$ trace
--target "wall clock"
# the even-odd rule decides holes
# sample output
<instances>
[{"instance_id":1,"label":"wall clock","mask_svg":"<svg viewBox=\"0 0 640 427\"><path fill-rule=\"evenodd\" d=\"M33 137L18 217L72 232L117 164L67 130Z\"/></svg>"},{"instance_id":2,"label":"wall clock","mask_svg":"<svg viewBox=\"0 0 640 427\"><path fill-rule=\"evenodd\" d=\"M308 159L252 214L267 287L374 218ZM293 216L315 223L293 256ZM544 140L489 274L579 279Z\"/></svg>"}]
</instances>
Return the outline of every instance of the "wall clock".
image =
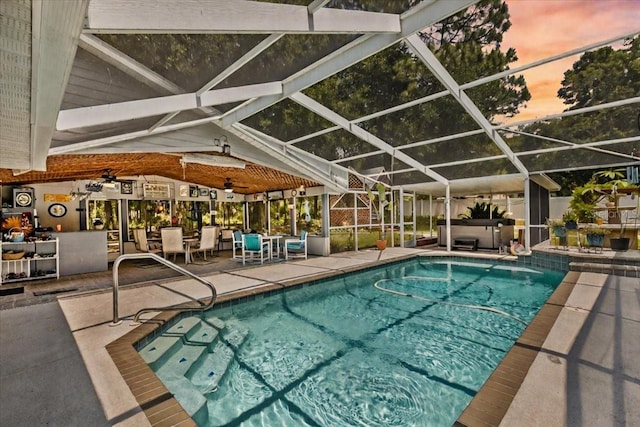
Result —
<instances>
[{"instance_id":1,"label":"wall clock","mask_svg":"<svg viewBox=\"0 0 640 427\"><path fill-rule=\"evenodd\" d=\"M15 196L15 200L16 204L20 207L29 207L31 204L33 199L32 198L31 194L28 192L17 192Z\"/></svg>"},{"instance_id":2,"label":"wall clock","mask_svg":"<svg viewBox=\"0 0 640 427\"><path fill-rule=\"evenodd\" d=\"M67 210L66 206L62 204L56 203L51 205L50 205L48 209L49 214L53 217L62 217L66 214Z\"/></svg>"}]
</instances>

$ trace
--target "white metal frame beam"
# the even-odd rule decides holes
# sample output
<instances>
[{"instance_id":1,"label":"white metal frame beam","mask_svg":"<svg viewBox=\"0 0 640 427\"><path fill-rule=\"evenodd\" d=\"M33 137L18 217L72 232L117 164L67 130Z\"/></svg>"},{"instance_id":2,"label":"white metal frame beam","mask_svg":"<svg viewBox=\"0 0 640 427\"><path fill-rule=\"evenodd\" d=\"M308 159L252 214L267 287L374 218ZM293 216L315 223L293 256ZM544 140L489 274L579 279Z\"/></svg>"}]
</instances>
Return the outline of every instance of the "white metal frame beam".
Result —
<instances>
[{"instance_id":1,"label":"white metal frame beam","mask_svg":"<svg viewBox=\"0 0 640 427\"><path fill-rule=\"evenodd\" d=\"M528 171L502 138L495 130L493 126L458 84L421 39L418 35L413 35L406 38L407 45L414 53L429 69L434 75L447 89L451 94L460 104L476 123L485 131L488 136L508 158L521 174L528 177Z\"/></svg>"},{"instance_id":2,"label":"white metal frame beam","mask_svg":"<svg viewBox=\"0 0 640 427\"><path fill-rule=\"evenodd\" d=\"M278 82L266 83L207 91L200 96L195 93L191 93L139 100L108 104L59 111L57 123L57 130L66 130L117 122L199 108L205 106L220 105L254 98L282 93L282 85Z\"/></svg>"},{"instance_id":3,"label":"white metal frame beam","mask_svg":"<svg viewBox=\"0 0 640 427\"><path fill-rule=\"evenodd\" d=\"M247 102L222 115L221 124L224 128L242 120L274 104L292 94L300 91L400 41L407 36L423 29L477 2L478 0L433 0L423 2L401 16L402 31L398 34L388 34L366 35L359 38L337 50L331 54L291 76L283 81L283 95L266 97Z\"/></svg>"},{"instance_id":4,"label":"white metal frame beam","mask_svg":"<svg viewBox=\"0 0 640 427\"><path fill-rule=\"evenodd\" d=\"M207 0L183 0L179 2L163 0L91 0L88 11L85 32L100 33L160 33L164 34L175 33L183 34L194 33L202 34L213 33L399 33L401 28L399 16L394 14L324 8L320 7L311 12L308 6L302 6L251 1Z\"/></svg>"},{"instance_id":5,"label":"white metal frame beam","mask_svg":"<svg viewBox=\"0 0 640 427\"><path fill-rule=\"evenodd\" d=\"M244 140L256 148L293 167L300 170L307 175L326 186L329 191L344 192L348 192L348 179L346 179L347 174L343 168L329 163L325 160L304 151L289 146L276 138L272 137L243 124L236 124L231 127L247 137ZM344 176L341 184L339 177ZM324 165L325 171L320 167Z\"/></svg>"},{"instance_id":6,"label":"white metal frame beam","mask_svg":"<svg viewBox=\"0 0 640 427\"><path fill-rule=\"evenodd\" d=\"M290 96L290 98L302 106L330 121L342 127L342 128L368 143L402 161L408 165L413 167L420 172L439 182L444 185L448 185L448 180L422 164L413 158L399 151L395 148L376 136L349 121L335 112L324 106L316 101L301 93L297 93Z\"/></svg>"}]
</instances>

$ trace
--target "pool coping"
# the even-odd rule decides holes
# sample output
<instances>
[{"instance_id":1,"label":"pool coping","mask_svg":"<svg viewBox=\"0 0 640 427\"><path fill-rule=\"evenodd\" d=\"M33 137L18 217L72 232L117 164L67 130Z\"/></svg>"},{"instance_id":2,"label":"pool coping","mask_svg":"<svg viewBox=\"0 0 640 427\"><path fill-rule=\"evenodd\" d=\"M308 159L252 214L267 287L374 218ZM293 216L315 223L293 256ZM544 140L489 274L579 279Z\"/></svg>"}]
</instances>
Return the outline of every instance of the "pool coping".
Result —
<instances>
[{"instance_id":1,"label":"pool coping","mask_svg":"<svg viewBox=\"0 0 640 427\"><path fill-rule=\"evenodd\" d=\"M568 271L558 286L467 406L454 424L457 427L474 427L497 426L505 415L519 388L579 277L581 273ZM198 426L135 349L136 345L151 336L182 313L179 311L164 311L119 338L106 345L107 352L151 425L160 427L171 426ZM273 283L254 288L250 288L219 296L215 304L240 300L344 274L378 267L385 264L401 262L418 257L414 254L383 260L370 264L353 266ZM470 257L462 255L462 258L490 259L497 260L493 257ZM460 255L442 254L446 258L458 258ZM431 253L422 256L429 257L442 255ZM505 256L504 260L513 261Z\"/></svg>"}]
</instances>

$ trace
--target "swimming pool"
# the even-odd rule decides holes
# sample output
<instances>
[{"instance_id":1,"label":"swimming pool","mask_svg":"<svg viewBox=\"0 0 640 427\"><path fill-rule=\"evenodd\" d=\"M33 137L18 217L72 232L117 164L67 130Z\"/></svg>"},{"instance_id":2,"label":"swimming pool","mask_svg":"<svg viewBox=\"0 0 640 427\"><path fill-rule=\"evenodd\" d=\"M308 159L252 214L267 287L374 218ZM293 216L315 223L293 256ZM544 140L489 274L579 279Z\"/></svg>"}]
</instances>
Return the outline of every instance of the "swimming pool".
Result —
<instances>
[{"instance_id":1,"label":"swimming pool","mask_svg":"<svg viewBox=\"0 0 640 427\"><path fill-rule=\"evenodd\" d=\"M405 261L294 288L247 302L214 309L201 316L183 316L138 351L199 425L288 426L449 426L453 423L523 330L562 279L564 274L487 261L464 262L438 258Z\"/></svg>"}]
</instances>

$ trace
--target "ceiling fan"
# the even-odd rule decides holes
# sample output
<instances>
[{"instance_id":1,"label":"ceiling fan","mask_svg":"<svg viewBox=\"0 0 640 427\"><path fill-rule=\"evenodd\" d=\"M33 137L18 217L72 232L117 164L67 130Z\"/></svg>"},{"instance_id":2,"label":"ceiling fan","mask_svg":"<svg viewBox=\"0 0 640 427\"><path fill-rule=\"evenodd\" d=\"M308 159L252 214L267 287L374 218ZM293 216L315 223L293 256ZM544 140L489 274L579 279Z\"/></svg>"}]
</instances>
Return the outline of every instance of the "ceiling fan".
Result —
<instances>
[{"instance_id":1,"label":"ceiling fan","mask_svg":"<svg viewBox=\"0 0 640 427\"><path fill-rule=\"evenodd\" d=\"M105 183L109 183L116 182L117 180L117 176L111 173L111 169L107 168L108 169L104 169L104 173L101 176Z\"/></svg>"},{"instance_id":2,"label":"ceiling fan","mask_svg":"<svg viewBox=\"0 0 640 427\"><path fill-rule=\"evenodd\" d=\"M249 188L245 186L242 186L234 185L232 181L231 182L231 178L227 177L226 179L225 177L224 187L224 191L228 193L232 193L235 187L236 188Z\"/></svg>"}]
</instances>

